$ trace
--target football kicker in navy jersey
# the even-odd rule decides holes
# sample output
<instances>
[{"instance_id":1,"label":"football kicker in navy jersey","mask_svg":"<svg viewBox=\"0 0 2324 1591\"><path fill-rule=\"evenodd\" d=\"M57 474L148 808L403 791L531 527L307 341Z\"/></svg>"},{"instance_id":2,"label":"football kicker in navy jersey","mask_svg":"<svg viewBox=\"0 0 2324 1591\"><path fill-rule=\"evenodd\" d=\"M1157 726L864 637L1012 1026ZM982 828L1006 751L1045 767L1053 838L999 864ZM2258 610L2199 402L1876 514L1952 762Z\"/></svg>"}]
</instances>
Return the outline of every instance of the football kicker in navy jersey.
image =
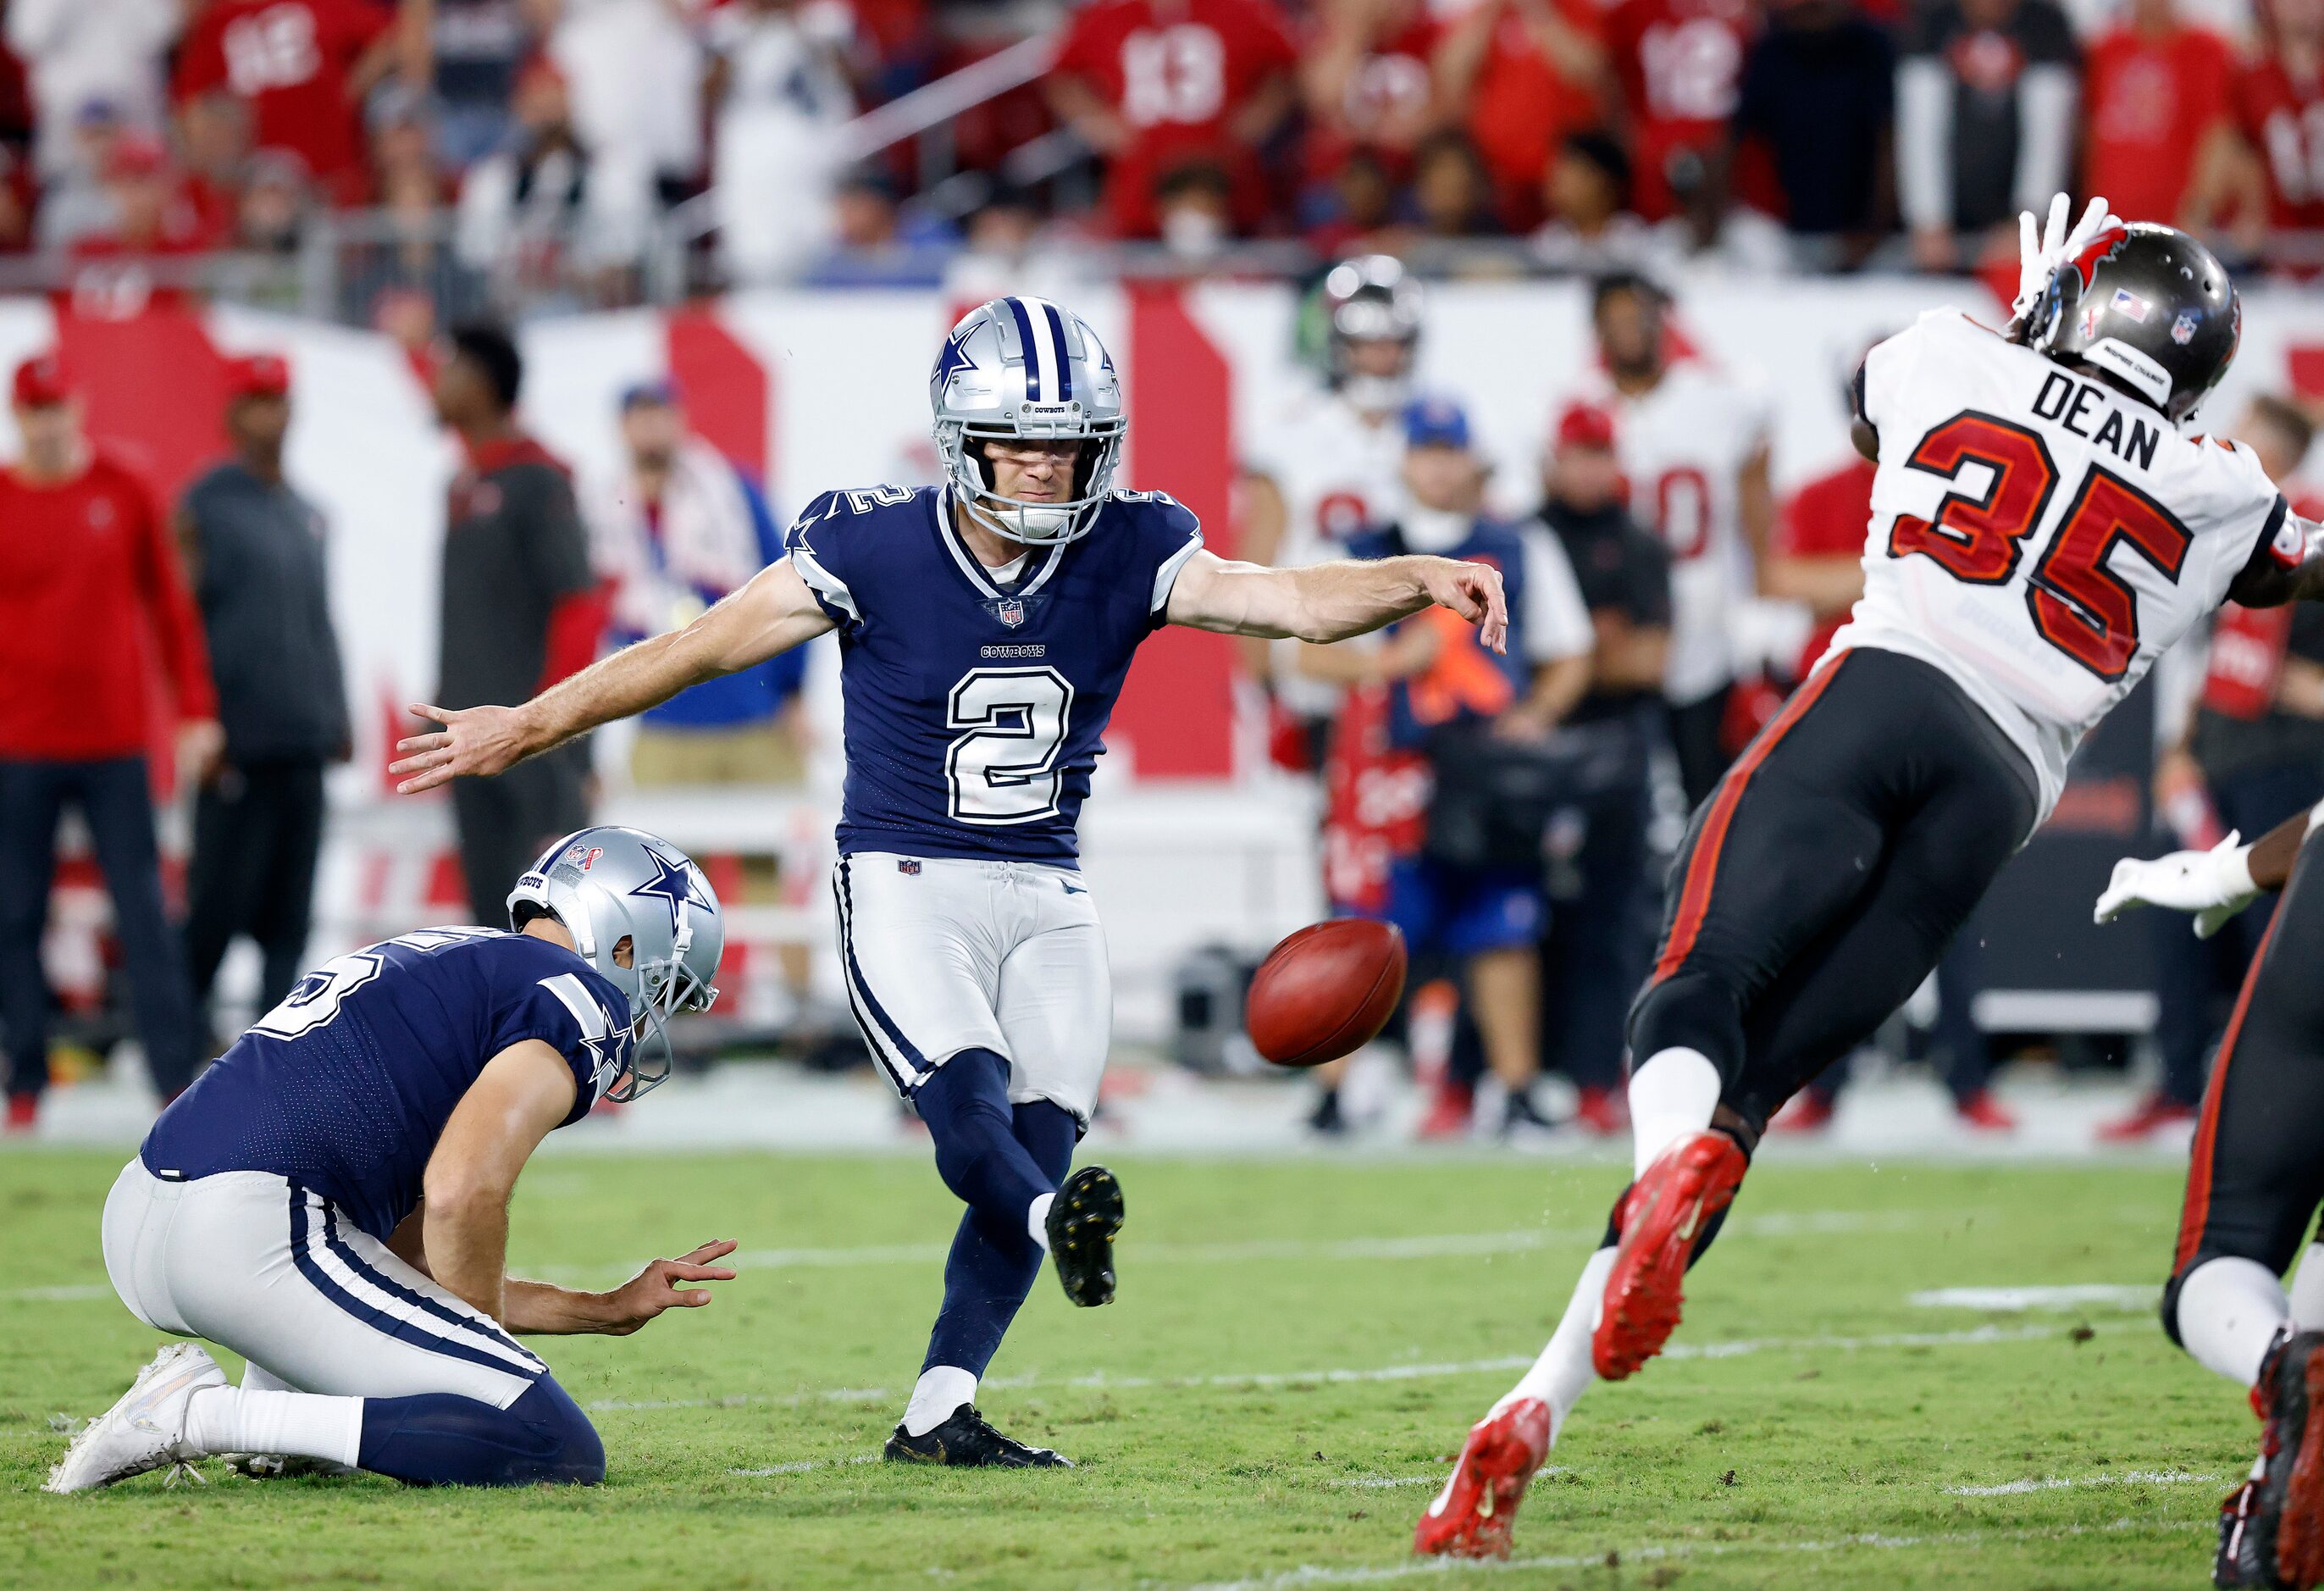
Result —
<instances>
[{"instance_id":1,"label":"football kicker in navy jersey","mask_svg":"<svg viewBox=\"0 0 2324 1591\"><path fill-rule=\"evenodd\" d=\"M48 1491L78 1492L208 1456L240 1456L245 1473L359 1468L415 1483L509 1485L603 1479L604 1452L589 1421L517 1334L629 1333L666 1309L707 1303L710 1294L673 1283L731 1279L729 1241L705 1244L679 1261L659 1260L612 1292L585 1293L505 1276L507 1204L523 1164L549 1132L584 1117L599 1100L632 1101L668 1074L666 1016L708 1008L724 937L717 902L697 866L661 841L630 828L585 829L549 847L508 897L513 932L460 927L420 930L340 956L307 976L163 1113L108 1195L101 1231L107 1275L125 1306L150 1327L225 1345L248 1362L236 1387L198 1342L166 1345L113 1409L88 1424L50 1474Z\"/></svg>"},{"instance_id":2,"label":"football kicker in navy jersey","mask_svg":"<svg viewBox=\"0 0 2324 1591\"><path fill-rule=\"evenodd\" d=\"M918 1383L885 1451L891 1460L960 1466L1063 1466L1059 1454L1002 1436L971 1401L1046 1255L1075 1305L1110 1302L1123 1192L1110 1170L1072 1161L1096 1105L1112 1026L1109 966L1097 906L1078 866L1077 821L1114 704L1139 643L1165 623L1259 637L1337 642L1437 604L1478 624L1486 645L1502 650L1508 614L1499 573L1481 564L1419 556L1277 569L1227 561L1206 550L1194 515L1161 492L1122 490L1114 482L1127 425L1118 370L1093 327L1053 302L1013 296L979 306L951 328L929 374L940 487L836 490L814 498L788 533L786 557L690 626L618 652L520 708L414 708L446 727L400 743L400 791L423 791L463 774L488 774L698 683L836 631L844 710L845 785L833 887L840 967L850 1003L876 1063L929 1128L940 1175L968 1206L946 1260L945 1296Z\"/></svg>"},{"instance_id":3,"label":"football kicker in navy jersey","mask_svg":"<svg viewBox=\"0 0 2324 1591\"><path fill-rule=\"evenodd\" d=\"M1117 492L1099 508L1090 536L1028 550L1014 581L980 565L946 514L941 488L829 492L813 502L787 535L788 552L840 636L848 757L838 847L961 858L1006 858L1071 865L1077 856L1076 826L1111 712L1139 643L1161 624L1174 579L1204 542L1195 517L1165 494Z\"/></svg>"}]
</instances>

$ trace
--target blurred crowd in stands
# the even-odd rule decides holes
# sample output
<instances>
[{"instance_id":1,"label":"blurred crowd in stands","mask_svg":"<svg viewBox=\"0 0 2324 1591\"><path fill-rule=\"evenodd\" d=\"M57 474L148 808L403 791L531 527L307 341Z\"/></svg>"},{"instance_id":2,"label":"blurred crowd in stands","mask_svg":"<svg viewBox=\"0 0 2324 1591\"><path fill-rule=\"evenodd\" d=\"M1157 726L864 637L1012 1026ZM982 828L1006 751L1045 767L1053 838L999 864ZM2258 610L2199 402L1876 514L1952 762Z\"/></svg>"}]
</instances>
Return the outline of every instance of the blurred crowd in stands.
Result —
<instances>
[{"instance_id":1,"label":"blurred crowd in stands","mask_svg":"<svg viewBox=\"0 0 2324 1591\"><path fill-rule=\"evenodd\" d=\"M285 259L330 242L335 314L410 328L421 317L636 300L673 248L684 269L659 291L716 282L932 282L966 258L1123 243L1156 268L1217 267L1255 240L1294 260L1448 245L1468 269L1554 271L1698 264L1735 270L1967 269L2005 250L2014 213L2062 187L2105 193L2122 215L2194 227L2244 263L2302 272L2323 263L2324 123L2324 0L7 0L0 70L0 249L21 254L22 285L66 285L97 307L193 284L232 291L237 277L193 261Z\"/></svg>"}]
</instances>

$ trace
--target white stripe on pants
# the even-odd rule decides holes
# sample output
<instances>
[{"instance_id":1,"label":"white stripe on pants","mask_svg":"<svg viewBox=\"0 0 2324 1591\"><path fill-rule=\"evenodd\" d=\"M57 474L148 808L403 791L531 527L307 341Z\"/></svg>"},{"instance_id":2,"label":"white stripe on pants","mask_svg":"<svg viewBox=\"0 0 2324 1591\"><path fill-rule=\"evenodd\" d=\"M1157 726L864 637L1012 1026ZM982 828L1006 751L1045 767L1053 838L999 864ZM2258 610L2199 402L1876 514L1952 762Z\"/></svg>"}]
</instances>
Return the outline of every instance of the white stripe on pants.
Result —
<instances>
[{"instance_id":1,"label":"white stripe on pants","mask_svg":"<svg viewBox=\"0 0 2324 1591\"><path fill-rule=\"evenodd\" d=\"M271 1172L231 1171L180 1182L161 1179L134 1158L118 1177L105 1207L102 1244L108 1274L124 1302L143 1322L165 1331L204 1338L240 1354L293 1390L343 1396L389 1397L444 1392L505 1409L547 1374L545 1366L491 1319L404 1263L309 1189L294 1194L289 1179Z\"/></svg>"}]
</instances>

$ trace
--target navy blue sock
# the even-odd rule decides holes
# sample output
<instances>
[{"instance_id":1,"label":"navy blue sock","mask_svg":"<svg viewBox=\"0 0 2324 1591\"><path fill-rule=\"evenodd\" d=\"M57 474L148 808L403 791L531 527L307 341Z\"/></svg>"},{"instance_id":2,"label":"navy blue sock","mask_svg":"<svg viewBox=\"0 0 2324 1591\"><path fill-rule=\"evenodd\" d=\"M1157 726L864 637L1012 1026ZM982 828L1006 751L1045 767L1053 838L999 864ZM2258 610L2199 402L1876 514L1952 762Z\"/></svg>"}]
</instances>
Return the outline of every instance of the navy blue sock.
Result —
<instances>
[{"instance_id":1,"label":"navy blue sock","mask_svg":"<svg viewBox=\"0 0 2324 1591\"><path fill-rule=\"evenodd\" d=\"M416 1485L521 1485L547 1483L599 1484L606 1470L602 1443L585 1414L558 1384L544 1377L505 1410L452 1393L364 1399L357 1466Z\"/></svg>"},{"instance_id":2,"label":"navy blue sock","mask_svg":"<svg viewBox=\"0 0 2324 1591\"><path fill-rule=\"evenodd\" d=\"M1011 1225L1022 1231L1030 1202L1056 1187L1015 1136L1012 1109L1008 1098L1009 1065L990 1050L973 1049L958 1052L931 1074L914 1094L914 1102L933 1139L938 1170L945 1184L998 1232Z\"/></svg>"},{"instance_id":3,"label":"navy blue sock","mask_svg":"<svg viewBox=\"0 0 2324 1591\"><path fill-rule=\"evenodd\" d=\"M963 1217L946 1262L944 1302L932 1331L923 1372L940 1365L957 1367L981 1378L1038 1274L1043 1251L1030 1235L1022 1209L1012 1221L972 1207ZM1011 1106L1011 1136L1053 1189L1069 1170L1080 1124L1070 1113L1046 1100Z\"/></svg>"}]
</instances>

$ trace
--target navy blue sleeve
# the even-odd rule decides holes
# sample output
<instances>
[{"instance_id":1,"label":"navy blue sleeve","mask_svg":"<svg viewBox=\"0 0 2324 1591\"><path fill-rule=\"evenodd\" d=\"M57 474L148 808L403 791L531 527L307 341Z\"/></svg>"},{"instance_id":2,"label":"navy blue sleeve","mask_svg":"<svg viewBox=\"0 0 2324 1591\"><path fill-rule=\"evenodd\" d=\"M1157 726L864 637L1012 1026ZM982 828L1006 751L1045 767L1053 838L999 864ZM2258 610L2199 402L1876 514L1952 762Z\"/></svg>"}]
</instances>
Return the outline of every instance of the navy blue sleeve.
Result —
<instances>
[{"instance_id":1,"label":"navy blue sleeve","mask_svg":"<svg viewBox=\"0 0 2324 1591\"><path fill-rule=\"evenodd\" d=\"M850 536L844 493L827 492L812 500L784 535L784 550L824 611L844 631L862 625L862 615L849 580L861 539Z\"/></svg>"},{"instance_id":2,"label":"navy blue sleeve","mask_svg":"<svg viewBox=\"0 0 2324 1591\"><path fill-rule=\"evenodd\" d=\"M631 1041L626 1018L608 1008L606 994L594 976L579 970L556 971L527 984L497 1009L486 1052L488 1058L528 1039L548 1042L565 1057L576 1082L576 1102L564 1125L585 1116L624 1068Z\"/></svg>"},{"instance_id":3,"label":"navy blue sleeve","mask_svg":"<svg viewBox=\"0 0 2324 1591\"><path fill-rule=\"evenodd\" d=\"M1121 491L1116 496L1137 506L1133 521L1139 550L1134 567L1141 573L1152 570L1148 598L1149 626L1158 628L1166 623L1169 594L1181 569L1204 544L1198 517L1165 492L1142 493Z\"/></svg>"}]
</instances>

